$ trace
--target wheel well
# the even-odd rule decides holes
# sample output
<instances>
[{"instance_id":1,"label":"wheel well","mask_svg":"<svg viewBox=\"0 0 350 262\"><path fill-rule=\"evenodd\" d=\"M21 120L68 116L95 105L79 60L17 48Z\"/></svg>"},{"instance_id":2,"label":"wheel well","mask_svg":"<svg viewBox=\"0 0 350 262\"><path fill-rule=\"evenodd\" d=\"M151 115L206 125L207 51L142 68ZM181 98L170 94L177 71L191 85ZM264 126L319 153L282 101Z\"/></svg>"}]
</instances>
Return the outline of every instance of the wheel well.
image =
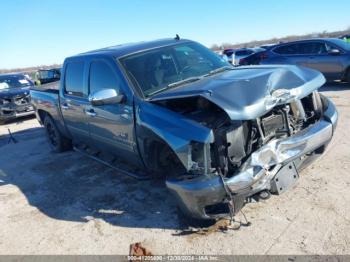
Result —
<instances>
[{"instance_id":1,"label":"wheel well","mask_svg":"<svg viewBox=\"0 0 350 262\"><path fill-rule=\"evenodd\" d=\"M345 71L345 73L346 75L350 73L350 67L349 65Z\"/></svg>"},{"instance_id":2,"label":"wheel well","mask_svg":"<svg viewBox=\"0 0 350 262\"><path fill-rule=\"evenodd\" d=\"M157 171L163 171L162 168L165 163L161 161L165 161L164 156L168 153L172 160L170 164L174 164L180 169L186 170L185 169L179 159L175 152L163 141L159 139L147 139L145 142L144 149L146 160L146 165L149 169Z\"/></svg>"},{"instance_id":3,"label":"wheel well","mask_svg":"<svg viewBox=\"0 0 350 262\"><path fill-rule=\"evenodd\" d=\"M38 115L40 119L41 124L45 123L44 122L44 118L45 120L46 115L48 115L48 113L46 111L42 110L39 109L38 111Z\"/></svg>"}]
</instances>

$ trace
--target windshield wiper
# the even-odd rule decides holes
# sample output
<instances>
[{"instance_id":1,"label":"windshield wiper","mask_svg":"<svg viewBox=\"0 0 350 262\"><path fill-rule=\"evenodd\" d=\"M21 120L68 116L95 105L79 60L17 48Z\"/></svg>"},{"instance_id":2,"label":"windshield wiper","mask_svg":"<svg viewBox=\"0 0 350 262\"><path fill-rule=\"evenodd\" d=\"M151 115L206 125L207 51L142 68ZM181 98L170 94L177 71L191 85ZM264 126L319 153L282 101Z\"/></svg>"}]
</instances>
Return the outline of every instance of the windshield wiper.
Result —
<instances>
[{"instance_id":1,"label":"windshield wiper","mask_svg":"<svg viewBox=\"0 0 350 262\"><path fill-rule=\"evenodd\" d=\"M203 77L190 77L185 79L169 84L166 86L162 88L148 94L147 95L147 96L151 96L161 92L168 89L184 84L197 81L201 79Z\"/></svg>"},{"instance_id":2,"label":"windshield wiper","mask_svg":"<svg viewBox=\"0 0 350 262\"><path fill-rule=\"evenodd\" d=\"M199 80L203 78L201 77L191 77L184 79L170 84L166 87L170 88L174 87L184 84L194 82Z\"/></svg>"},{"instance_id":3,"label":"windshield wiper","mask_svg":"<svg viewBox=\"0 0 350 262\"><path fill-rule=\"evenodd\" d=\"M235 69L231 66L225 66L212 70L207 74L204 76L209 76L219 73L229 70L233 70Z\"/></svg>"}]
</instances>

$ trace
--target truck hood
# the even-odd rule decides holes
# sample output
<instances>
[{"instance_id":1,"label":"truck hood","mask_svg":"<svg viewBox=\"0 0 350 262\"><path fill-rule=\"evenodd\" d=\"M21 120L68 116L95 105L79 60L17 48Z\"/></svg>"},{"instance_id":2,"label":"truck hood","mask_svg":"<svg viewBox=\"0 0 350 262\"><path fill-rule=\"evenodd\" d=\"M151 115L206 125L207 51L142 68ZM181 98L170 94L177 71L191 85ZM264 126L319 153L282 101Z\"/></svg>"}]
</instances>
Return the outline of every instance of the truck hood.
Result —
<instances>
[{"instance_id":1,"label":"truck hood","mask_svg":"<svg viewBox=\"0 0 350 262\"><path fill-rule=\"evenodd\" d=\"M196 96L204 97L224 110L232 120L247 120L259 117L271 110L275 106L281 104L289 103L293 100L302 98L308 95L320 87L325 83L325 78L320 72L307 68L288 65L270 65L268 66L253 66L241 67L208 77L203 77L201 80L175 88L167 90L152 97L149 101L156 101L189 97Z\"/></svg>"},{"instance_id":2,"label":"truck hood","mask_svg":"<svg viewBox=\"0 0 350 262\"><path fill-rule=\"evenodd\" d=\"M0 89L0 98L11 98L15 96L24 95L28 95L30 92L30 86L26 87L18 88L16 88Z\"/></svg>"}]
</instances>

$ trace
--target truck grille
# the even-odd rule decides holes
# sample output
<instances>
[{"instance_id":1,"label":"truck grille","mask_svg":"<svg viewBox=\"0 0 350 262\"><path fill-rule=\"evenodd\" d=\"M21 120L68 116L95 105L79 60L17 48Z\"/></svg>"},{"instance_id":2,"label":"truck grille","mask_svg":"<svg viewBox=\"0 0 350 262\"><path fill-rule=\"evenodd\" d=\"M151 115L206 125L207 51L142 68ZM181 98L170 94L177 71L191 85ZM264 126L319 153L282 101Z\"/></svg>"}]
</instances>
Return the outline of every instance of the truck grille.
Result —
<instances>
[{"instance_id":1,"label":"truck grille","mask_svg":"<svg viewBox=\"0 0 350 262\"><path fill-rule=\"evenodd\" d=\"M30 96L24 96L20 97L15 97L13 100L14 104L19 105L24 105L30 103Z\"/></svg>"}]
</instances>

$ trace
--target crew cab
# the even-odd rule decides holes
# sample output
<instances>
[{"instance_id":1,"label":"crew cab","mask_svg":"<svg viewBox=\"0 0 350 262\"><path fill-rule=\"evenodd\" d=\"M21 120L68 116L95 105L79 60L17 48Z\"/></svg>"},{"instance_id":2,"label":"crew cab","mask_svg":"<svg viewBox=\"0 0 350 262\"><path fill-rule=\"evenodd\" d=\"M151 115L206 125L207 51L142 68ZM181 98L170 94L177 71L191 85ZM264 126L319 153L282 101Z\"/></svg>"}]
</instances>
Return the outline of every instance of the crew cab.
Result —
<instances>
[{"instance_id":1,"label":"crew cab","mask_svg":"<svg viewBox=\"0 0 350 262\"><path fill-rule=\"evenodd\" d=\"M86 152L95 159L100 159L111 166L125 167L126 173L142 177L152 176L163 178L185 214L191 219L209 220L233 216L248 202L254 199L267 198L272 194L280 194L295 184L299 176L298 172L304 165L322 153L334 134L338 117L336 109L332 101L316 91L326 82L324 76L316 70L294 66L282 65L234 67L197 42L175 38L110 47L76 55L65 59L59 84L54 88L43 87L30 91L38 120L45 126L50 143L55 151L63 151L72 148Z\"/></svg>"}]
</instances>

